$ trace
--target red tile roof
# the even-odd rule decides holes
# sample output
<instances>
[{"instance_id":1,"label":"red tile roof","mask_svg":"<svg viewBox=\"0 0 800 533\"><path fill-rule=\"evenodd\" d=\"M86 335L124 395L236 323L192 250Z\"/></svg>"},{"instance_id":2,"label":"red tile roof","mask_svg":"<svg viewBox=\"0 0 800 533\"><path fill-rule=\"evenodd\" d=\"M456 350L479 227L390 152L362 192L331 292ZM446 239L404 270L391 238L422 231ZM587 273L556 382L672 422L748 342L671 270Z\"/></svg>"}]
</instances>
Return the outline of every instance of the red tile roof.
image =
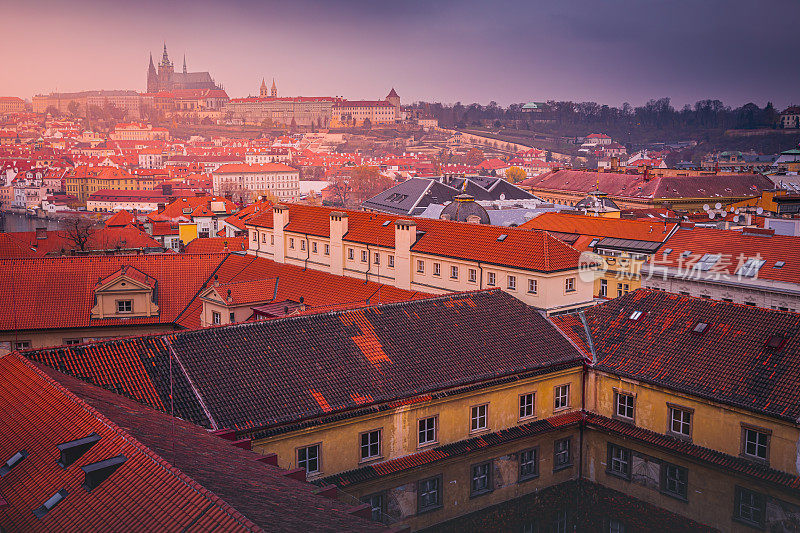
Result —
<instances>
[{"instance_id":1,"label":"red tile roof","mask_svg":"<svg viewBox=\"0 0 800 533\"><path fill-rule=\"evenodd\" d=\"M130 249L162 249L161 244L150 236L135 226L129 224L124 226L101 227L91 230L84 248L85 251L114 250L119 248ZM21 247L31 251L33 256L56 255L81 250L74 238L70 237L68 232L64 230L52 230L46 232L46 238L38 240L36 232L17 232L5 234L10 238L18 241ZM12 255L10 256L0 256L6 258L14 258L19 256ZM9 252L14 253L13 249L6 248Z\"/></svg>"},{"instance_id":2,"label":"red tile roof","mask_svg":"<svg viewBox=\"0 0 800 533\"><path fill-rule=\"evenodd\" d=\"M166 205L162 211L148 215L148 219L153 221L162 220L176 220L182 217L189 220L197 208L203 206L210 212L211 202L224 202L225 213L231 215L238 207L232 202L222 197L208 196L193 196L189 197L182 197Z\"/></svg>"},{"instance_id":3,"label":"red tile roof","mask_svg":"<svg viewBox=\"0 0 800 533\"><path fill-rule=\"evenodd\" d=\"M185 247L185 252L197 254L224 253L239 251L246 251L248 246L247 237L211 237L209 238L196 238L189 242Z\"/></svg>"},{"instance_id":4,"label":"red tile roof","mask_svg":"<svg viewBox=\"0 0 800 533\"><path fill-rule=\"evenodd\" d=\"M121 210L105 220L105 227L123 227L129 224L136 224L136 218L129 212L125 210Z\"/></svg>"},{"instance_id":5,"label":"red tile roof","mask_svg":"<svg viewBox=\"0 0 800 533\"><path fill-rule=\"evenodd\" d=\"M274 172L298 172L298 170L290 166L280 163L249 164L240 163L236 164L229 164L221 165L218 169L214 171L215 174L232 173L251 173Z\"/></svg>"},{"instance_id":6,"label":"red tile roof","mask_svg":"<svg viewBox=\"0 0 800 533\"><path fill-rule=\"evenodd\" d=\"M649 221L639 221L614 218L567 214L550 212L541 214L519 226L524 229L534 229L555 232L576 234L597 237L607 237L629 239L656 242L663 242L676 227L675 223L665 223L657 220Z\"/></svg>"}]
</instances>

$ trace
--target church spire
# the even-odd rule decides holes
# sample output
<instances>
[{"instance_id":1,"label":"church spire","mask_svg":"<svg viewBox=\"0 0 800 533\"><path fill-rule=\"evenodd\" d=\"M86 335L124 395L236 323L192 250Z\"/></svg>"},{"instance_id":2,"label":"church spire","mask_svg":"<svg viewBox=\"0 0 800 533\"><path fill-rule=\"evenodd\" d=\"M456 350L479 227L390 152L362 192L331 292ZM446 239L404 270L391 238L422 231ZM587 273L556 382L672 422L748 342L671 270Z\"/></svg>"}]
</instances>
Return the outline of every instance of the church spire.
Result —
<instances>
[{"instance_id":1,"label":"church spire","mask_svg":"<svg viewBox=\"0 0 800 533\"><path fill-rule=\"evenodd\" d=\"M170 65L171 64L168 56L166 44L164 42L163 54L162 58L161 65L166 66Z\"/></svg>"},{"instance_id":2,"label":"church spire","mask_svg":"<svg viewBox=\"0 0 800 533\"><path fill-rule=\"evenodd\" d=\"M262 78L262 83L260 89L259 96L262 97L267 97L268 95L268 90L264 78Z\"/></svg>"},{"instance_id":3,"label":"church spire","mask_svg":"<svg viewBox=\"0 0 800 533\"><path fill-rule=\"evenodd\" d=\"M186 60L185 54L184 53L183 60L183 73L185 74L187 73L187 69Z\"/></svg>"},{"instance_id":4,"label":"church spire","mask_svg":"<svg viewBox=\"0 0 800 533\"><path fill-rule=\"evenodd\" d=\"M273 77L273 81L271 89L271 97L276 98L277 98L278 95L275 80Z\"/></svg>"},{"instance_id":5,"label":"church spire","mask_svg":"<svg viewBox=\"0 0 800 533\"><path fill-rule=\"evenodd\" d=\"M154 64L153 61L152 52L150 53L149 62L149 70L155 70Z\"/></svg>"}]
</instances>

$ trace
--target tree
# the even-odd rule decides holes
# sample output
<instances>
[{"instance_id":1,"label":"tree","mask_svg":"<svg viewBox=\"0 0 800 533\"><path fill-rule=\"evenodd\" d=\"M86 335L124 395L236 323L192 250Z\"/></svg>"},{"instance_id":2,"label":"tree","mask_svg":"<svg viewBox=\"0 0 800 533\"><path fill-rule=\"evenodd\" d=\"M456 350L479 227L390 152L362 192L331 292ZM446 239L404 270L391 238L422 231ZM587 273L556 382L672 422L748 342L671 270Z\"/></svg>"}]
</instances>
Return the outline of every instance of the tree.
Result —
<instances>
[{"instance_id":1,"label":"tree","mask_svg":"<svg viewBox=\"0 0 800 533\"><path fill-rule=\"evenodd\" d=\"M53 117L58 117L62 114L61 113L58 108L52 105L51 105L46 108L45 113L50 115Z\"/></svg>"},{"instance_id":2,"label":"tree","mask_svg":"<svg viewBox=\"0 0 800 533\"><path fill-rule=\"evenodd\" d=\"M67 109L71 116L75 117L76 116L77 116L80 108L78 102L73 100L68 104Z\"/></svg>"},{"instance_id":3,"label":"tree","mask_svg":"<svg viewBox=\"0 0 800 533\"><path fill-rule=\"evenodd\" d=\"M371 129L372 126L371 121L369 118L365 118L363 122L363 127L368 130Z\"/></svg>"},{"instance_id":4,"label":"tree","mask_svg":"<svg viewBox=\"0 0 800 533\"><path fill-rule=\"evenodd\" d=\"M466 157L467 165L475 166L485 160L485 156L483 151L476 147L473 147L467 152Z\"/></svg>"},{"instance_id":5,"label":"tree","mask_svg":"<svg viewBox=\"0 0 800 533\"><path fill-rule=\"evenodd\" d=\"M77 216L64 219L61 224L64 237L72 244L74 249L81 251L86 251L89 247L92 236L97 232L97 227L93 221L83 217Z\"/></svg>"},{"instance_id":6,"label":"tree","mask_svg":"<svg viewBox=\"0 0 800 533\"><path fill-rule=\"evenodd\" d=\"M521 181L527 178L527 174L521 167L512 166L505 170L505 179L511 183L516 183Z\"/></svg>"},{"instance_id":7,"label":"tree","mask_svg":"<svg viewBox=\"0 0 800 533\"><path fill-rule=\"evenodd\" d=\"M353 168L350 173L351 177L351 183L354 199L359 203L392 186L393 183L391 179L381 175L377 167L372 167L363 165Z\"/></svg>"},{"instance_id":8,"label":"tree","mask_svg":"<svg viewBox=\"0 0 800 533\"><path fill-rule=\"evenodd\" d=\"M340 172L332 177L330 186L334 194L334 205L347 206L350 200L352 191L351 178L349 175Z\"/></svg>"}]
</instances>

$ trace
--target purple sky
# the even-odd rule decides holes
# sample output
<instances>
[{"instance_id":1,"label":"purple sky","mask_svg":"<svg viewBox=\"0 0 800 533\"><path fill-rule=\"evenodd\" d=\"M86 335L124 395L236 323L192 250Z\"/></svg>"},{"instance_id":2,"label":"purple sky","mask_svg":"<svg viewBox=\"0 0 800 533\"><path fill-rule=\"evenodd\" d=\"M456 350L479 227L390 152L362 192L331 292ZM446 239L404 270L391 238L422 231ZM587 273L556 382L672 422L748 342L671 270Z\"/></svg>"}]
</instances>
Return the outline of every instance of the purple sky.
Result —
<instances>
[{"instance_id":1,"label":"purple sky","mask_svg":"<svg viewBox=\"0 0 800 533\"><path fill-rule=\"evenodd\" d=\"M800 101L800 76L796 25L800 17L799 0L562 0L557 2L442 0L385 1L381 0L322 1L212 0L170 1L29 0L6 6L0 93L30 98L35 93L89 89L145 89L148 52L158 61L164 40L177 69L185 51L189 70L207 70L234 97L257 93L261 78L276 78L280 95L342 95L348 98L383 98L393 85L405 103L417 100L472 103L566 100L589 100L616 105L626 101L638 106L650 98L670 96L676 108L703 98L717 98L734 107L750 101L763 105L771 99L779 109Z\"/></svg>"}]
</instances>

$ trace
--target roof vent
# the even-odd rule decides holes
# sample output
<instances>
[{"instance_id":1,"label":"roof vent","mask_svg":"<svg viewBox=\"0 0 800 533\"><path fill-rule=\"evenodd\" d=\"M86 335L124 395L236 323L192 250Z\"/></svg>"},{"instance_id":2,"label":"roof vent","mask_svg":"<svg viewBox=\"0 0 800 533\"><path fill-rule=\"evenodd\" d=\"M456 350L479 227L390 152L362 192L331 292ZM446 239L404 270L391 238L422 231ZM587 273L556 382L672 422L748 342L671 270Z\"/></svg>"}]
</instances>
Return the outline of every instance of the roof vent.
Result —
<instances>
[{"instance_id":1,"label":"roof vent","mask_svg":"<svg viewBox=\"0 0 800 533\"><path fill-rule=\"evenodd\" d=\"M641 311L637 310L636 310L632 312L629 318L632 320L636 321L637 320L641 317L643 313Z\"/></svg>"},{"instance_id":2,"label":"roof vent","mask_svg":"<svg viewBox=\"0 0 800 533\"><path fill-rule=\"evenodd\" d=\"M698 334L696 335L701 335L707 330L708 324L702 322L698 322L693 329L693 333Z\"/></svg>"},{"instance_id":3,"label":"roof vent","mask_svg":"<svg viewBox=\"0 0 800 533\"><path fill-rule=\"evenodd\" d=\"M93 432L86 437L57 445L61 455L58 464L63 468L67 468L75 462L96 443L100 440L100 436L95 432Z\"/></svg>"},{"instance_id":4,"label":"roof vent","mask_svg":"<svg viewBox=\"0 0 800 533\"><path fill-rule=\"evenodd\" d=\"M4 477L7 474L24 459L28 456L28 452L25 450L20 450L11 457L4 465L0 467L0 478Z\"/></svg>"},{"instance_id":5,"label":"roof vent","mask_svg":"<svg viewBox=\"0 0 800 533\"><path fill-rule=\"evenodd\" d=\"M508 236L507 234L501 234L501 235L497 237L497 241L499 242L503 242Z\"/></svg>"},{"instance_id":6,"label":"roof vent","mask_svg":"<svg viewBox=\"0 0 800 533\"><path fill-rule=\"evenodd\" d=\"M785 266L785 261L778 261L774 264L774 268L779 269Z\"/></svg>"},{"instance_id":7,"label":"roof vent","mask_svg":"<svg viewBox=\"0 0 800 533\"><path fill-rule=\"evenodd\" d=\"M127 459L124 455L121 455L81 467L85 474L84 482L82 486L89 492L96 488L104 481L112 475Z\"/></svg>"},{"instance_id":8,"label":"roof vent","mask_svg":"<svg viewBox=\"0 0 800 533\"><path fill-rule=\"evenodd\" d=\"M767 347L773 350L778 350L783 347L786 341L785 337L781 335L772 335L769 339L767 343Z\"/></svg>"},{"instance_id":9,"label":"roof vent","mask_svg":"<svg viewBox=\"0 0 800 533\"><path fill-rule=\"evenodd\" d=\"M33 512L40 520L61 501L68 495L66 489L61 489L52 496L40 507L33 511Z\"/></svg>"}]
</instances>

